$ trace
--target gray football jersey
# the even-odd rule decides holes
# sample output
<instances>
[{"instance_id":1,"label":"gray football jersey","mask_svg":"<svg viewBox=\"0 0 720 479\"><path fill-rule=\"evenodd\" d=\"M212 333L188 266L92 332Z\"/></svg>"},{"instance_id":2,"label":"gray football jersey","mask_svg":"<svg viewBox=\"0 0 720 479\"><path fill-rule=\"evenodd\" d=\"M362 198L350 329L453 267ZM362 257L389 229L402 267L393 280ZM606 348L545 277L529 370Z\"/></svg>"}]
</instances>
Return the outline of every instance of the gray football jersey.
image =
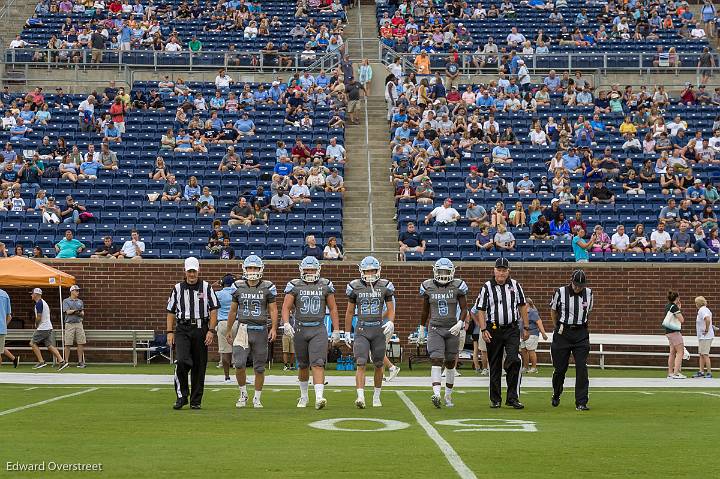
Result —
<instances>
[{"instance_id":1,"label":"gray football jersey","mask_svg":"<svg viewBox=\"0 0 720 479\"><path fill-rule=\"evenodd\" d=\"M237 320L241 323L263 326L267 325L268 319L268 304L276 302L277 291L275 286L271 281L262 280L255 286L251 286L244 280L239 280L234 283L236 290L232 295L233 302L237 304Z\"/></svg>"},{"instance_id":2,"label":"gray football jersey","mask_svg":"<svg viewBox=\"0 0 720 479\"><path fill-rule=\"evenodd\" d=\"M346 290L346 294L350 302L357 305L356 309L358 321L371 321L382 320L383 312L383 307L386 302L393 300L394 294L394 285L388 279L381 279L372 285L366 283L360 279L356 279L349 283Z\"/></svg>"},{"instance_id":3,"label":"gray football jersey","mask_svg":"<svg viewBox=\"0 0 720 479\"><path fill-rule=\"evenodd\" d=\"M455 279L446 285L438 284L434 279L429 279L422 282L420 286L420 296L429 300L430 308L430 325L434 326L451 327L456 323L459 316L459 303L458 299L467 295L468 291L468 286L462 279Z\"/></svg>"},{"instance_id":4,"label":"gray football jersey","mask_svg":"<svg viewBox=\"0 0 720 479\"><path fill-rule=\"evenodd\" d=\"M326 300L327 296L335 293L335 289L331 281L325 278L320 278L316 283L307 283L300 279L294 279L287 283L284 293L293 295L295 299L294 306L294 312L295 320L301 322L313 322L318 321L323 322L326 314Z\"/></svg>"}]
</instances>

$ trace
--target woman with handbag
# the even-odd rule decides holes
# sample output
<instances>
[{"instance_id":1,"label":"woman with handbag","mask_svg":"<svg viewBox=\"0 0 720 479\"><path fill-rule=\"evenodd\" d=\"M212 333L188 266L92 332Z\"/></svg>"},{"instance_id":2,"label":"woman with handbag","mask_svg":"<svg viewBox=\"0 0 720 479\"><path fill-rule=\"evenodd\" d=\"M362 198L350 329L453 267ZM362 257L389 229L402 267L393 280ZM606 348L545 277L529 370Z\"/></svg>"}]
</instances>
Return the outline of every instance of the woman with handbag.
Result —
<instances>
[{"instance_id":1,"label":"woman with handbag","mask_svg":"<svg viewBox=\"0 0 720 479\"><path fill-rule=\"evenodd\" d=\"M668 360L668 379L686 379L686 376L681 373L682 362L685 349L681 332L682 324L685 321L681 311L681 301L677 292L669 291L667 297L668 303L665 309L666 315L662 324L669 342L670 350Z\"/></svg>"}]
</instances>

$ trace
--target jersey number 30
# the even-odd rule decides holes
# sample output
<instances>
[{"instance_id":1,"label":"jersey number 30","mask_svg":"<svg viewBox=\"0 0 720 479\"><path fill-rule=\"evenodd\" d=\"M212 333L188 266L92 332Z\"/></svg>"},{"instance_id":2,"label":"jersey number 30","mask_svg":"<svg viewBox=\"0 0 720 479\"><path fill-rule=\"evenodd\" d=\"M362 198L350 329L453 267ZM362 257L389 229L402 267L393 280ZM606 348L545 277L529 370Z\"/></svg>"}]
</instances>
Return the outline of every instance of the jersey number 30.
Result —
<instances>
[{"instance_id":1,"label":"jersey number 30","mask_svg":"<svg viewBox=\"0 0 720 479\"><path fill-rule=\"evenodd\" d=\"M317 296L300 296L301 307L300 308L300 314L307 315L319 315L321 308L321 298Z\"/></svg>"}]
</instances>

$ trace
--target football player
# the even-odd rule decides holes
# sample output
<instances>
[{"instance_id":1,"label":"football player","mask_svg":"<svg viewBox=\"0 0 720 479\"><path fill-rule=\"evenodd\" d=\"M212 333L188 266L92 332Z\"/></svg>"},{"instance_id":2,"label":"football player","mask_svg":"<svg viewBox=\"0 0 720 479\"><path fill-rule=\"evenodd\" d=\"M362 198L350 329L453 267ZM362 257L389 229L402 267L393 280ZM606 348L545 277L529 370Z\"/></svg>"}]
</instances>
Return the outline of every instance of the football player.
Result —
<instances>
[{"instance_id":1,"label":"football player","mask_svg":"<svg viewBox=\"0 0 720 479\"><path fill-rule=\"evenodd\" d=\"M335 289L331 281L320 276L321 265L316 258L308 256L299 264L300 278L291 280L286 287L282 310L283 332L293 338L298 366L298 376L301 393L297 408L307 407L308 397L309 367L312 367L316 409L323 409L328 402L324 397L324 368L327 361L327 332L324 321L326 309L328 308L333 328L332 339L335 344L339 341L339 323L337 307L335 299ZM293 308L295 312L295 329L290 322L290 316Z\"/></svg>"},{"instance_id":2,"label":"football player","mask_svg":"<svg viewBox=\"0 0 720 479\"><path fill-rule=\"evenodd\" d=\"M248 355L252 357L255 376L253 408L262 408L261 397L264 380L265 363L268 357L268 341L275 341L278 319L276 299L277 293L275 285L270 281L262 280L264 265L261 259L255 255L250 255L242 262L243 278L234 283L236 289L233 295L233 301L228 315L227 334L226 339L232 346L232 358L240 391L240 395L235 407L242 408L246 406L248 397L246 386L246 366ZM236 319L239 323L237 334L233 337L233 325ZM268 333L267 320L268 313L271 320L271 327Z\"/></svg>"},{"instance_id":3,"label":"football player","mask_svg":"<svg viewBox=\"0 0 720 479\"><path fill-rule=\"evenodd\" d=\"M386 336L391 336L394 330L395 309L393 301L394 293L394 286L389 280L380 278L381 266L379 261L371 256L367 256L359 264L360 279L355 279L348 284L346 291L348 302L345 317L345 343L352 346L357 367L356 376L357 399L354 404L361 409L365 408L364 386L365 382L365 367L371 355L375 367L374 376L374 382L373 407L381 407L380 394L383 380L384 362L386 343ZM352 328L352 318L357 305L357 323L355 329L354 343L350 332ZM387 321L383 326L383 303L387 308Z\"/></svg>"},{"instance_id":4,"label":"football player","mask_svg":"<svg viewBox=\"0 0 720 479\"><path fill-rule=\"evenodd\" d=\"M441 408L441 377L443 364L446 369L446 385L444 401L446 407L453 407L452 394L455 375L455 363L459 350L459 337L461 333L467 326L467 300L468 286L463 280L454 278L455 268L452 262L446 258L440 258L433 266L433 278L423 281L420 286L420 295L423 299L423 305L420 322L426 326L428 333L427 348L431 361L431 376L433 392L431 398L433 405L437 408Z\"/></svg>"}]
</instances>

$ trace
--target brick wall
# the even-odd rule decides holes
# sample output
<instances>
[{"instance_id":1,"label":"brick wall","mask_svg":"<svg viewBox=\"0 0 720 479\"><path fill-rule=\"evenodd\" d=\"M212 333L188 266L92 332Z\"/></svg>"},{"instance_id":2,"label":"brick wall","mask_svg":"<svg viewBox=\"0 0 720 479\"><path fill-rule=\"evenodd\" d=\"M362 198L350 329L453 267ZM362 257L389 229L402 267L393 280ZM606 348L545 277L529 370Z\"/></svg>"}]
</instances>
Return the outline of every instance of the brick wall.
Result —
<instances>
[{"instance_id":1,"label":"brick wall","mask_svg":"<svg viewBox=\"0 0 720 479\"><path fill-rule=\"evenodd\" d=\"M718 270L716 265L660 264L636 264L590 264L585 267L590 285L595 290L595 309L592 318L592 331L600 333L661 334L660 324L668 288L677 289L680 293L690 324L685 328L686 334L694 334L694 296L705 295L712 309L718 295L718 288L713 278ZM128 328L165 330L165 302L172 285L182 279L182 261L149 260L139 263L86 260L61 261L47 260L48 264L74 275L82 289L81 296L86 305L85 327L89 329L121 329ZM432 274L431 265L415 263L386 263L382 274L394 282L397 293L397 313L396 328L404 344L410 331L419 325L420 307L417 292L419 283ZM523 285L527 296L534 300L549 330L549 313L548 304L554 288L566 284L575 265L559 263L518 264L511 274ZM346 284L358 275L357 265L348 263L323 264L322 274L333 281L339 293L337 297L342 323L346 304L343 292ZM459 264L455 277L463 278L469 284L471 301L477 296L480 283L490 278L492 271L489 263ZM13 302L14 317L18 320L11 327L32 328L29 288L9 288L8 292ZM275 282L281 292L288 280L298 276L297 263L267 262L264 278ZM241 274L240 262L202 261L201 278L212 281L218 280L226 273ZM53 312L53 323L58 326L58 292L45 287L45 298Z\"/></svg>"}]
</instances>

